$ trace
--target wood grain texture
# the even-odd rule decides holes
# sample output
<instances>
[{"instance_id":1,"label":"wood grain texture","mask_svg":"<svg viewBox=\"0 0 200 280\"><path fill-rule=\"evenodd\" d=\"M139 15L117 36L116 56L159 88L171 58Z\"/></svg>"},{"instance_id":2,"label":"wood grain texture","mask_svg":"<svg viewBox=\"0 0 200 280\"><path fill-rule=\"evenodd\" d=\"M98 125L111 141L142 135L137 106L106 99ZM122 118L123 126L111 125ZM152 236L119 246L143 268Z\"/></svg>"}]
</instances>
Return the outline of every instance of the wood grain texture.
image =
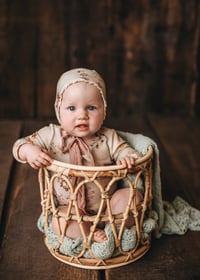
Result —
<instances>
[{"instance_id":1,"label":"wood grain texture","mask_svg":"<svg viewBox=\"0 0 200 280\"><path fill-rule=\"evenodd\" d=\"M200 150L199 146L200 132L200 126L198 121L193 120L188 120L184 118L173 117L167 116L159 116L151 115L149 119L152 127L155 132L160 140L162 145L168 156L168 160L161 152L162 162L163 166L172 171L164 172L167 176L171 173L174 173L174 177L176 184L175 188L170 187L170 192L172 196L179 194L184 197L192 203L195 207L199 207L200 200L196 198L200 196L200 191L199 184L200 186L199 166ZM166 189L165 193L169 196L168 187L166 183ZM168 183L174 185L172 181ZM166 162L163 161L165 157ZM169 180L166 178L167 182Z\"/></svg>"},{"instance_id":2,"label":"wood grain texture","mask_svg":"<svg viewBox=\"0 0 200 280\"><path fill-rule=\"evenodd\" d=\"M6 209L7 196L9 195L10 186L9 184L11 179L12 173L13 161L12 150L12 146L15 140L19 138L22 127L22 123L20 122L6 121L0 121L0 171L1 169L0 176L0 223L1 227L0 234L0 240L2 237L3 232L2 231L4 215L4 208Z\"/></svg>"},{"instance_id":3,"label":"wood grain texture","mask_svg":"<svg viewBox=\"0 0 200 280\"><path fill-rule=\"evenodd\" d=\"M104 0L95 2L91 0L59 1L41 1L21 0L17 2L1 0L0 5L0 55L1 59L0 70L0 117L23 118L50 118L54 116L54 103L57 80L63 71L76 67L87 67L96 69L104 78L107 85L109 109L108 115L112 117L128 116L136 112L143 115L148 112L175 113L179 115L196 115L199 107L198 91L199 87L199 68L198 57L200 30L200 2L195 0L187 1L184 5L182 0L169 1L165 0L155 3L145 0L110 1Z\"/></svg>"}]
</instances>

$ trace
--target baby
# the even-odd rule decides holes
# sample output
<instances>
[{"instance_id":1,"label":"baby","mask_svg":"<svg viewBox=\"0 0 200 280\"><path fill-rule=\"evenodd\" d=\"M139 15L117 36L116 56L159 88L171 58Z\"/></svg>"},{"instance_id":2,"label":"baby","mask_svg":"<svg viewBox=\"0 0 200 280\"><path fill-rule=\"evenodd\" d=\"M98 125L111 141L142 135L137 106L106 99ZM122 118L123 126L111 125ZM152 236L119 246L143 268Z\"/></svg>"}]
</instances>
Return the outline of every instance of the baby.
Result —
<instances>
[{"instance_id":1,"label":"baby","mask_svg":"<svg viewBox=\"0 0 200 280\"><path fill-rule=\"evenodd\" d=\"M120 138L114 129L102 127L106 114L106 93L104 81L96 71L83 68L77 68L66 72L61 76L57 84L57 91L55 103L55 110L59 125L53 124L42 128L38 131L29 136L17 140L13 147L13 154L15 159L22 163L27 163L32 167L36 169L50 165L53 159L65 162L79 165L98 166L115 164L130 168L134 165L135 159L141 155ZM78 206L81 214L96 214L100 205L101 195L99 189L90 184L86 184L80 190L78 194ZM127 206L129 198L129 192L128 188L117 189L113 185L111 203L111 209L113 214L123 213ZM62 182L56 181L54 188L55 194L58 204L59 211L67 212L69 198L69 193L66 189L62 187ZM66 230L65 235L70 238L75 239L82 236L79 225L76 221L70 221ZM102 242L107 239L106 235L103 229L99 228L95 230L93 238L96 242ZM59 234L59 227L54 217L52 220L52 226L54 233ZM142 193L136 189L136 203L138 204L143 198ZM84 222L84 232L89 235L91 222ZM65 223L64 218L60 218L59 222L62 230L65 230ZM107 179L102 179L101 185L106 186ZM134 220L127 222L127 226L131 226Z\"/></svg>"}]
</instances>

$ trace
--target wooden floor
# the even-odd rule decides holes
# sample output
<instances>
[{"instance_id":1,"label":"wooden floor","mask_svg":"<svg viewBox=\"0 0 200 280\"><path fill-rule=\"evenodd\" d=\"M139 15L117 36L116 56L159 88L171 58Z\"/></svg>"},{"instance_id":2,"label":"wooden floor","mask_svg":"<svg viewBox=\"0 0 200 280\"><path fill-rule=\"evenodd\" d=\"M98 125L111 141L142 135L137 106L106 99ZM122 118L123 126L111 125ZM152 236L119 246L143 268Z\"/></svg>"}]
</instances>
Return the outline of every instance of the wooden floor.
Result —
<instances>
[{"instance_id":1,"label":"wooden floor","mask_svg":"<svg viewBox=\"0 0 200 280\"><path fill-rule=\"evenodd\" d=\"M158 240L153 240L150 251L140 260L124 267L102 271L75 268L60 262L52 257L43 243L43 237L36 226L37 219L41 212L39 190L37 179L37 172L26 165L20 164L14 161L11 153L13 142L22 135L28 135L48 122L30 121L7 121L1 120L0 125L0 209L1 220L0 279L4 280L41 279L45 280L54 279L72 279L99 280L134 279L141 280L161 279L195 280L200 279L200 232L188 232L183 236L163 236ZM177 195L181 196L196 208L200 208L200 120L152 115L144 118L132 116L128 119L112 120L106 123L118 129L143 134L152 138L157 142L160 151L161 173L164 199L171 201Z\"/></svg>"}]
</instances>

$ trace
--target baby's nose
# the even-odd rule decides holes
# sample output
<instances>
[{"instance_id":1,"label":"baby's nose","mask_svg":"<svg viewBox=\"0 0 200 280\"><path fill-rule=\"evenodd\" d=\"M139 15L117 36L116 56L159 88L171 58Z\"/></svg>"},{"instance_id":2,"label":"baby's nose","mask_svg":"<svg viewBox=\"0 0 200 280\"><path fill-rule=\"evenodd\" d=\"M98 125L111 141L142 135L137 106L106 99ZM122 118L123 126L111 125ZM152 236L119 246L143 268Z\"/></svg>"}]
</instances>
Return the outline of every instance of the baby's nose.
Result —
<instances>
[{"instance_id":1,"label":"baby's nose","mask_svg":"<svg viewBox=\"0 0 200 280\"><path fill-rule=\"evenodd\" d=\"M79 115L79 119L84 119L88 118L87 110L80 110Z\"/></svg>"}]
</instances>

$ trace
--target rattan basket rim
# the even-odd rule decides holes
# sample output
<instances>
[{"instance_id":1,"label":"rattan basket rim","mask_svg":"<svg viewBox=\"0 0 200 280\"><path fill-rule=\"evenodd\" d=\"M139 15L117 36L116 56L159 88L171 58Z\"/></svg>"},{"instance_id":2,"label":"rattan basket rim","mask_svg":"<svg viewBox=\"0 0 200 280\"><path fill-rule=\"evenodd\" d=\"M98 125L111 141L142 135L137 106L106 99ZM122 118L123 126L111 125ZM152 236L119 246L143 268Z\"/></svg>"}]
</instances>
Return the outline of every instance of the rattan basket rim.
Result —
<instances>
[{"instance_id":1,"label":"rattan basket rim","mask_svg":"<svg viewBox=\"0 0 200 280\"><path fill-rule=\"evenodd\" d=\"M97 171L107 171L116 170L120 170L126 168L122 165L116 165L98 166L90 166L76 165L63 162L55 160L54 159L51 165L46 168L50 170L53 168L51 167L57 167L55 166L62 167L68 169L73 169L79 171ZM145 162L152 157L153 153L153 149L151 145L149 145L147 149L147 153L142 157L138 159L136 159L134 167L135 166L136 166Z\"/></svg>"}]
</instances>

